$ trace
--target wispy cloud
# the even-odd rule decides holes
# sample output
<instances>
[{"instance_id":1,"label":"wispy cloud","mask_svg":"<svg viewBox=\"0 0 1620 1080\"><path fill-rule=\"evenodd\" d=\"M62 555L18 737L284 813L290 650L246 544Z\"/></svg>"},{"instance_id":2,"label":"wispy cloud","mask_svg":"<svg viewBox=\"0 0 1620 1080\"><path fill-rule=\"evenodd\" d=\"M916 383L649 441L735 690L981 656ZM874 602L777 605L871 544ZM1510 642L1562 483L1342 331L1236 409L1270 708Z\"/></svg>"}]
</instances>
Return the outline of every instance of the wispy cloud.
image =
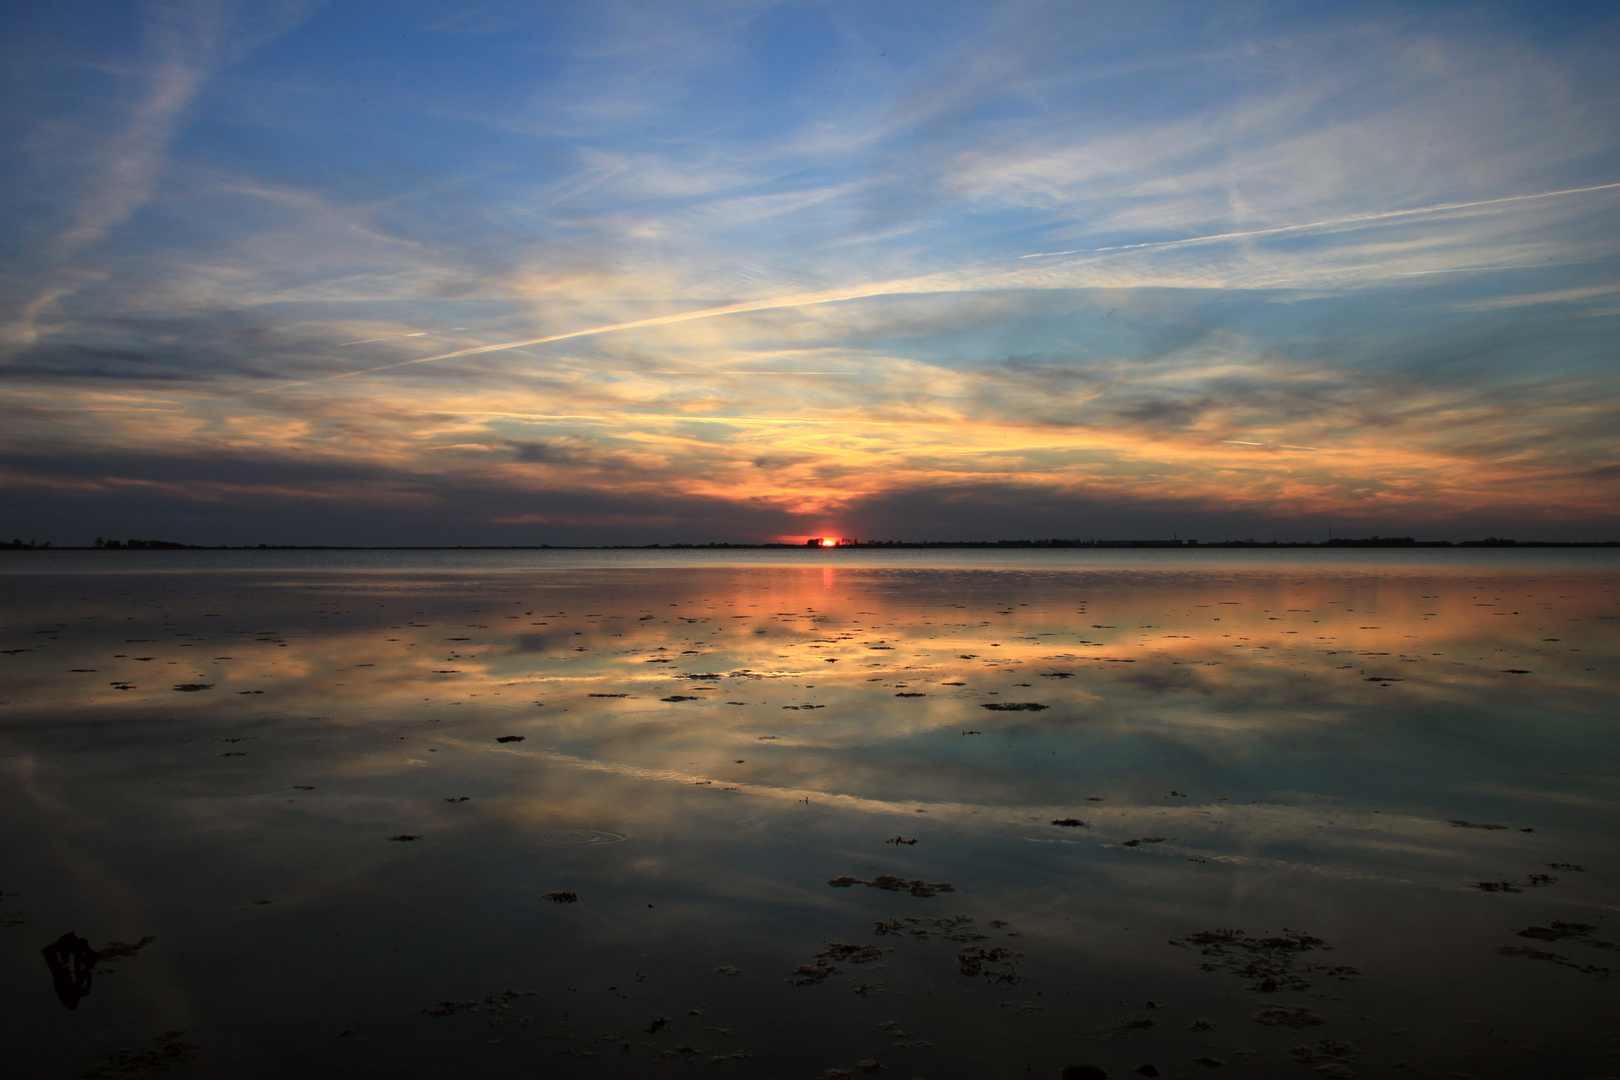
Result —
<instances>
[{"instance_id":1,"label":"wispy cloud","mask_svg":"<svg viewBox=\"0 0 1620 1080\"><path fill-rule=\"evenodd\" d=\"M64 223L38 252L37 272L45 284L15 307L13 317L0 327L0 341L23 346L37 340L40 317L87 281L101 276L97 270L76 264L77 259L151 199L168 150L185 113L208 78L226 64L297 24L315 5L309 0L271 0L254 4L251 13L238 12L229 0L146 0L140 6L142 58L126 79L132 97L123 126L89 154L85 174L64 209Z\"/></svg>"}]
</instances>

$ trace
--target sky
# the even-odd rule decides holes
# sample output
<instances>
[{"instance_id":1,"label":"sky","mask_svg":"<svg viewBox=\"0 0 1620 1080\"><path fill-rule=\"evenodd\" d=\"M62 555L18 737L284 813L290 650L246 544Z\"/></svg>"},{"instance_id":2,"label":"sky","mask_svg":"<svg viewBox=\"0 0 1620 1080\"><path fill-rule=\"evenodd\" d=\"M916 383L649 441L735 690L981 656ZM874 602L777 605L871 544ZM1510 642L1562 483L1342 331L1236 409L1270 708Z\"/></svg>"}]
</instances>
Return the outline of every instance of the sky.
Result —
<instances>
[{"instance_id":1,"label":"sky","mask_svg":"<svg viewBox=\"0 0 1620 1080\"><path fill-rule=\"evenodd\" d=\"M612 544L1061 537L1316 540L1332 534L1620 540L1620 7L1602 3L1223 3L397 0L164 0L43 4L0 2L0 139L0 535L77 545L105 535L212 544Z\"/></svg>"}]
</instances>

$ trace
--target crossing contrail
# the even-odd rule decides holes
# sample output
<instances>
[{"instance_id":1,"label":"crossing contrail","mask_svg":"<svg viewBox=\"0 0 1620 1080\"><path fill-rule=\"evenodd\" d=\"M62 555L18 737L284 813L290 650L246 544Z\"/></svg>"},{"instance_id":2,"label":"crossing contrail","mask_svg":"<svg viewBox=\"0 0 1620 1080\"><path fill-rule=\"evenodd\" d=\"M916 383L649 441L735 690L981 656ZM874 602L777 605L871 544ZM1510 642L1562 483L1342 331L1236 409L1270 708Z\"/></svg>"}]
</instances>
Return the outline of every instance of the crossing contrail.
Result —
<instances>
[{"instance_id":1,"label":"crossing contrail","mask_svg":"<svg viewBox=\"0 0 1620 1080\"><path fill-rule=\"evenodd\" d=\"M1346 216L1305 223L1187 238L1176 240L1027 254L1018 258L1024 259L1171 247L1300 231L1335 225L1371 222L1396 218L1585 193L1620 188L1620 182L1585 187L1512 196L1492 199Z\"/></svg>"}]
</instances>

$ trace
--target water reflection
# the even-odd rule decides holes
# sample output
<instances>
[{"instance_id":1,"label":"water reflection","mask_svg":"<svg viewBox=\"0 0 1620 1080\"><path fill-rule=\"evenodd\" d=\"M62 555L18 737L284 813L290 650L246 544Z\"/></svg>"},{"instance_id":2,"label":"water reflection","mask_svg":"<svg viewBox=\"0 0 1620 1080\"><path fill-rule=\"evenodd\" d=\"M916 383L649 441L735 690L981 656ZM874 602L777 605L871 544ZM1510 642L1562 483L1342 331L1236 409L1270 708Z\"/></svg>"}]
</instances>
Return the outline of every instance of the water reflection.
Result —
<instances>
[{"instance_id":1,"label":"water reflection","mask_svg":"<svg viewBox=\"0 0 1620 1080\"><path fill-rule=\"evenodd\" d=\"M118 1047L184 1028L208 1071L276 1075L562 1072L571 1076L675 1075L696 1060L743 1076L814 1076L883 1071L919 1077L1050 1076L1081 1060L1120 1076L1150 1060L1167 1077L1250 1063L1258 1075L1501 1075L1606 1068L1614 1015L1615 805L1616 582L1606 573L1481 569L1302 571L1298 566L1091 570L756 566L414 574L59 576L6 580L1 735L7 888L37 917L163 942L75 1012L90 1027L71 1037L44 1023L41 1002L81 1003L97 950L62 944L46 985L11 919L0 931L10 986L40 986L4 1024L25 1072L74 1076Z\"/></svg>"}]
</instances>

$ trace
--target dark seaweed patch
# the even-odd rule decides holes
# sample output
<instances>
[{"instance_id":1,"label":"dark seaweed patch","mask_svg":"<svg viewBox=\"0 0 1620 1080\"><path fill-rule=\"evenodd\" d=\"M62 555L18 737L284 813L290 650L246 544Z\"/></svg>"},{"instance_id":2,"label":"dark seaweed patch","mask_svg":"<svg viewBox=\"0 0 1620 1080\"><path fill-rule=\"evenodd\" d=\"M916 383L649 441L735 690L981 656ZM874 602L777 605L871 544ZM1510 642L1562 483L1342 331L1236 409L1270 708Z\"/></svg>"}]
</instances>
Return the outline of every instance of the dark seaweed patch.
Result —
<instances>
[{"instance_id":1,"label":"dark seaweed patch","mask_svg":"<svg viewBox=\"0 0 1620 1080\"><path fill-rule=\"evenodd\" d=\"M1332 949L1323 940L1303 933L1286 931L1280 935L1261 938L1250 937L1242 930L1216 930L1196 933L1168 942L1176 947L1195 948L1207 959L1199 966L1204 971L1222 971L1250 981L1247 988L1262 993L1308 990L1312 984L1303 975L1307 973L1319 972L1333 978L1345 980L1359 976L1359 970L1353 967L1304 964L1300 958L1307 952Z\"/></svg>"},{"instance_id":2,"label":"dark seaweed patch","mask_svg":"<svg viewBox=\"0 0 1620 1080\"><path fill-rule=\"evenodd\" d=\"M955 887L950 883L932 883L919 879L905 879L891 875L879 875L870 880L857 878L850 876L843 876L829 880L828 884L837 887L846 888L858 884L890 891L909 892L912 896L925 897L932 897L942 892L955 892Z\"/></svg>"}]
</instances>

